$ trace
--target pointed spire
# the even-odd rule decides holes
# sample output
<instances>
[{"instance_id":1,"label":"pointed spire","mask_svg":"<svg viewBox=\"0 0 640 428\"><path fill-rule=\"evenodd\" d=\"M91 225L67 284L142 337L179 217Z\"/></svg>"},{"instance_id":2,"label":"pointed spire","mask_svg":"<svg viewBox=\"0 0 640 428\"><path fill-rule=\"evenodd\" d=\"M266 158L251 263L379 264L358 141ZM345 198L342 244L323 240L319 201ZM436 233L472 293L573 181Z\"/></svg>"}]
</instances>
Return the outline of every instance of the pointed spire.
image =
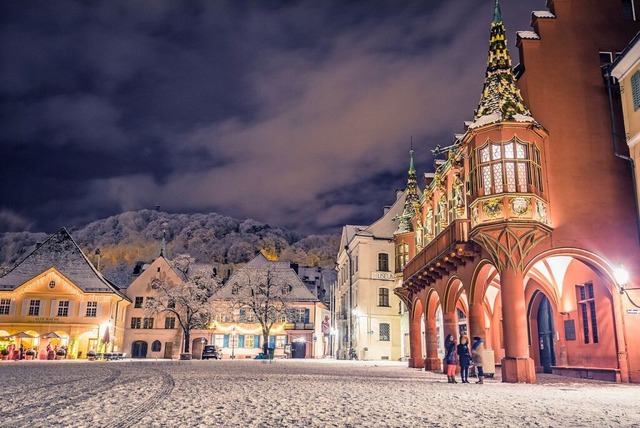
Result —
<instances>
[{"instance_id":1,"label":"pointed spire","mask_svg":"<svg viewBox=\"0 0 640 428\"><path fill-rule=\"evenodd\" d=\"M536 122L529 110L524 103L513 72L511 59L508 51L504 25L502 21L499 0L495 0L494 13L491 29L487 66L483 90L477 110L470 128L473 128L488 124L506 121L527 122Z\"/></svg>"},{"instance_id":2,"label":"pointed spire","mask_svg":"<svg viewBox=\"0 0 640 428\"><path fill-rule=\"evenodd\" d=\"M165 258L167 257L166 246L166 228L168 225L165 221L162 226L163 226L163 236L160 249L159 256L159 257L163 257Z\"/></svg>"},{"instance_id":3,"label":"pointed spire","mask_svg":"<svg viewBox=\"0 0 640 428\"><path fill-rule=\"evenodd\" d=\"M500 9L499 0L495 0L494 12L494 16L493 21L494 23L498 22L502 22L501 12Z\"/></svg>"},{"instance_id":4,"label":"pointed spire","mask_svg":"<svg viewBox=\"0 0 640 428\"><path fill-rule=\"evenodd\" d=\"M404 206L402 214L396 217L399 222L398 227L395 233L401 233L414 231L410 220L416 215L416 207L419 203L419 199L417 182L413 156L414 152L412 147L409 152L410 156L410 161L406 193Z\"/></svg>"}]
</instances>

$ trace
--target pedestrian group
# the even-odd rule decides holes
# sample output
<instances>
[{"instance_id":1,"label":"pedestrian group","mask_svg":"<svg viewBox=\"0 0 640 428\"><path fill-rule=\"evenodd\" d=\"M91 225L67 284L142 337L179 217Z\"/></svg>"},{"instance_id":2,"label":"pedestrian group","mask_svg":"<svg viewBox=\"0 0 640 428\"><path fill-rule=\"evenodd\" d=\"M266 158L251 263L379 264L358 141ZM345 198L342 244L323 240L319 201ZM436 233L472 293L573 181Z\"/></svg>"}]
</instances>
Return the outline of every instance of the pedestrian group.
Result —
<instances>
[{"instance_id":1,"label":"pedestrian group","mask_svg":"<svg viewBox=\"0 0 640 428\"><path fill-rule=\"evenodd\" d=\"M469 349L469 338L465 335L461 335L459 345L451 333L445 339L445 356L444 361L446 366L445 370L448 379L448 383L458 383L455 378L456 368L460 364L460 374L462 383L469 383L468 378L470 366L475 366L478 378L477 384L483 384L484 379L483 362L484 346L481 337L477 336L473 338L474 342Z\"/></svg>"}]
</instances>

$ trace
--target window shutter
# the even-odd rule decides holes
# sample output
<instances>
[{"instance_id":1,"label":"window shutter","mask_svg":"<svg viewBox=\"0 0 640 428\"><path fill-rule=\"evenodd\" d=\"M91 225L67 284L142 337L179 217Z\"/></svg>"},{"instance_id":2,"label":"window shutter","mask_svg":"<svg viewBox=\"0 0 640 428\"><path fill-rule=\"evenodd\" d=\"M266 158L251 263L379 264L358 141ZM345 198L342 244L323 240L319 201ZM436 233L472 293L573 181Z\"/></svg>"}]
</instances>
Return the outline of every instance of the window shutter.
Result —
<instances>
[{"instance_id":1,"label":"window shutter","mask_svg":"<svg viewBox=\"0 0 640 428\"><path fill-rule=\"evenodd\" d=\"M260 335L255 335L254 338L254 348L260 348Z\"/></svg>"},{"instance_id":2,"label":"window shutter","mask_svg":"<svg viewBox=\"0 0 640 428\"><path fill-rule=\"evenodd\" d=\"M225 334L224 337L223 343L223 347L228 348L229 346L229 334Z\"/></svg>"},{"instance_id":3,"label":"window shutter","mask_svg":"<svg viewBox=\"0 0 640 428\"><path fill-rule=\"evenodd\" d=\"M51 317L55 317L57 315L56 310L57 312L57 307L58 301L56 300L52 300L51 303L50 315Z\"/></svg>"},{"instance_id":4,"label":"window shutter","mask_svg":"<svg viewBox=\"0 0 640 428\"><path fill-rule=\"evenodd\" d=\"M10 302L9 315L13 315L15 314L15 310L16 300L12 298Z\"/></svg>"},{"instance_id":5,"label":"window shutter","mask_svg":"<svg viewBox=\"0 0 640 428\"><path fill-rule=\"evenodd\" d=\"M68 311L69 317L72 317L77 315L78 314L74 313L75 305L76 302L72 300L70 300L69 303L69 307Z\"/></svg>"},{"instance_id":6,"label":"window shutter","mask_svg":"<svg viewBox=\"0 0 640 428\"><path fill-rule=\"evenodd\" d=\"M269 337L269 347L271 347L275 348L275 336L271 335Z\"/></svg>"},{"instance_id":7,"label":"window shutter","mask_svg":"<svg viewBox=\"0 0 640 428\"><path fill-rule=\"evenodd\" d=\"M306 309L305 310L305 316L304 321L305 323L309 323L310 311L308 308Z\"/></svg>"},{"instance_id":8,"label":"window shutter","mask_svg":"<svg viewBox=\"0 0 640 428\"><path fill-rule=\"evenodd\" d=\"M43 299L41 299L40 302L38 309L38 316L46 314L45 313L45 300Z\"/></svg>"},{"instance_id":9,"label":"window shutter","mask_svg":"<svg viewBox=\"0 0 640 428\"><path fill-rule=\"evenodd\" d=\"M100 317L102 315L102 311L104 304L98 302L96 310L96 317Z\"/></svg>"},{"instance_id":10,"label":"window shutter","mask_svg":"<svg viewBox=\"0 0 640 428\"><path fill-rule=\"evenodd\" d=\"M239 335L238 338L238 346L239 348L243 348L244 346L244 335Z\"/></svg>"},{"instance_id":11,"label":"window shutter","mask_svg":"<svg viewBox=\"0 0 640 428\"><path fill-rule=\"evenodd\" d=\"M29 299L27 299L25 298L22 302L21 316L22 315L27 315L28 313Z\"/></svg>"},{"instance_id":12,"label":"window shutter","mask_svg":"<svg viewBox=\"0 0 640 428\"><path fill-rule=\"evenodd\" d=\"M79 316L82 317L86 317L86 302L80 302L79 311Z\"/></svg>"}]
</instances>

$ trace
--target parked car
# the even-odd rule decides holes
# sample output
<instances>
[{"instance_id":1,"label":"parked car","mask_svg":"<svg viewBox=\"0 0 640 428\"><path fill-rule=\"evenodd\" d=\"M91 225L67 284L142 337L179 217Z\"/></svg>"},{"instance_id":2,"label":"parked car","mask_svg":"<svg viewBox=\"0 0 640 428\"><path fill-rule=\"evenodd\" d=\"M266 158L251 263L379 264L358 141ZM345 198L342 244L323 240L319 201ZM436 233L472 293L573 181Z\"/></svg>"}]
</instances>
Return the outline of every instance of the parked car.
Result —
<instances>
[{"instance_id":1,"label":"parked car","mask_svg":"<svg viewBox=\"0 0 640 428\"><path fill-rule=\"evenodd\" d=\"M221 359L221 353L215 345L205 345L203 349L202 355L202 359Z\"/></svg>"}]
</instances>

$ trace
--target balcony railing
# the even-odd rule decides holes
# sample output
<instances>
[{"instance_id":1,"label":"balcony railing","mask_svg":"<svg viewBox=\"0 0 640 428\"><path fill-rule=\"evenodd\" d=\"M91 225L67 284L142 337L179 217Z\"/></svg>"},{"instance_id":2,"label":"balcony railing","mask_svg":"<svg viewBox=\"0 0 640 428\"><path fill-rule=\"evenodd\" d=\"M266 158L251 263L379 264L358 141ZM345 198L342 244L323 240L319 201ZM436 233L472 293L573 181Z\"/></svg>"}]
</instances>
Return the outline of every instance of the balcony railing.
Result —
<instances>
[{"instance_id":1,"label":"balcony railing","mask_svg":"<svg viewBox=\"0 0 640 428\"><path fill-rule=\"evenodd\" d=\"M405 279L409 278L425 266L443 254L449 253L455 245L465 243L469 241L470 220L464 219L455 220L449 225L414 257L414 258L407 263L403 270L403 275Z\"/></svg>"}]
</instances>

